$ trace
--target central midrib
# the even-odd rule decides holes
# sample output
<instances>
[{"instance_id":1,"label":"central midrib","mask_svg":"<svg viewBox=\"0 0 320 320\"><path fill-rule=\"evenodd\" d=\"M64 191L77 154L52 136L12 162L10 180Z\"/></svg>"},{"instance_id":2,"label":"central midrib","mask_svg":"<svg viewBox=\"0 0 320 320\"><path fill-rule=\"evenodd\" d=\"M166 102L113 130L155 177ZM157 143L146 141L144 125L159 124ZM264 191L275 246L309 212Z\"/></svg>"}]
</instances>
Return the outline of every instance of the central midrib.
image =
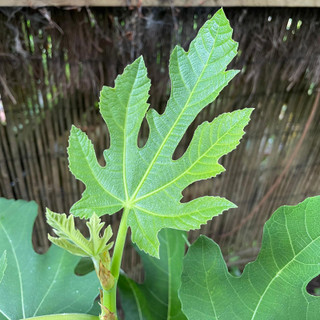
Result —
<instances>
[{"instance_id":1,"label":"central midrib","mask_svg":"<svg viewBox=\"0 0 320 320\"><path fill-rule=\"evenodd\" d=\"M129 101L130 103L131 94L135 85L136 81L136 78L135 79L131 87L128 100L125 106L125 117L124 121L123 140L123 157L122 161L123 169L122 167L123 173L123 179L124 189L126 200L130 199L129 198L127 185L126 170L126 155L127 151L126 147L127 143L126 144L127 130L127 126L128 110L130 105ZM136 77L140 70L139 69L141 62L140 60L136 73Z\"/></svg>"},{"instance_id":2,"label":"central midrib","mask_svg":"<svg viewBox=\"0 0 320 320\"><path fill-rule=\"evenodd\" d=\"M112 197L120 202L122 202L124 201L113 194L108 190L107 190L106 186L101 183L101 182L97 177L97 175L95 171L89 163L88 159L88 155L86 154L85 153L82 147L79 148L83 155L83 157L87 163L88 165L88 167L92 175L95 179L97 183L101 188L103 190ZM78 134L78 133L76 133L76 138L80 144L80 140Z\"/></svg>"},{"instance_id":3,"label":"central midrib","mask_svg":"<svg viewBox=\"0 0 320 320\"><path fill-rule=\"evenodd\" d=\"M211 57L213 53L215 47L215 43L219 32L220 26L219 24L217 30L217 31L215 36L213 46L212 44L212 49L209 55L205 65L202 70L202 71L189 95L189 96L185 104L177 118L167 134L155 155L149 165L144 175L140 181L140 182L133 194L131 198L131 202L134 202L136 197L138 193L145 181L162 150L174 129L184 113L184 112L188 106L192 96L193 96L195 89L198 85L202 76L208 65ZM177 60L178 62L178 57Z\"/></svg>"},{"instance_id":4,"label":"central midrib","mask_svg":"<svg viewBox=\"0 0 320 320\"><path fill-rule=\"evenodd\" d=\"M177 181L190 170L204 157L213 149L221 140L222 139L238 124L238 122L231 127L230 130L221 136L219 138L214 144L210 146L206 152L205 152L194 162L178 176L162 186L140 197L135 200L136 202L146 198L164 189Z\"/></svg>"}]
</instances>

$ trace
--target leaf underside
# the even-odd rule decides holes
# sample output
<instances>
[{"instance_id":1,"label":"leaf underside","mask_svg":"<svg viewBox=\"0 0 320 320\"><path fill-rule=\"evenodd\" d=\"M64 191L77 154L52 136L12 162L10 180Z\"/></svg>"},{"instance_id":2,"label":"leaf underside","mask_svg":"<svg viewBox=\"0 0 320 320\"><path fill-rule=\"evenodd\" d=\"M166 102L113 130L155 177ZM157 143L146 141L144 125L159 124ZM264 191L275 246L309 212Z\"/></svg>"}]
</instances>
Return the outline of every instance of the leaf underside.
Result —
<instances>
[{"instance_id":1,"label":"leaf underside","mask_svg":"<svg viewBox=\"0 0 320 320\"><path fill-rule=\"evenodd\" d=\"M255 319L260 320L273 319L308 320L319 319L320 311L320 297L311 296L306 290L307 284L320 273L320 196L309 198L296 206L286 206L279 208L265 224L261 250L256 260L246 266L242 275L237 278L229 274L218 245L204 236L200 237L190 248L184 260L181 288L179 292L183 310L189 320L224 319Z\"/></svg>"},{"instance_id":2,"label":"leaf underside","mask_svg":"<svg viewBox=\"0 0 320 320\"><path fill-rule=\"evenodd\" d=\"M232 30L223 11L219 10L200 30L196 38L192 42L187 53L178 45L171 54L169 69L171 81L171 94L164 114L160 115L147 104L150 83L142 56L125 68L123 74L117 77L114 88L103 87L100 99L100 112L109 129L110 137L110 148L104 151L106 166L102 167L98 163L92 143L84 132L72 126L68 147L69 167L73 174L87 186L80 200L70 210L74 215L89 218L94 212L100 216L106 214L113 214L124 208L128 211L127 226L131 228L133 241L141 249L158 258L159 244L157 235L160 230L167 227L182 230L195 229L223 211L236 206L224 198L209 196L198 198L187 203L181 203L182 191L195 181L212 178L225 170L218 162L219 158L236 148L244 133L243 129L248 123L252 109L240 110L220 116L210 123L205 122L196 129L194 136L185 154L177 160L172 159L174 151L189 126L201 110L215 99L219 93L238 72L234 70L226 71L227 66L237 53L237 43L232 40ZM149 137L143 149L137 146L138 133L145 115L150 129Z\"/></svg>"},{"instance_id":3,"label":"leaf underside","mask_svg":"<svg viewBox=\"0 0 320 320\"><path fill-rule=\"evenodd\" d=\"M33 202L17 201L0 198L0 252L6 250L7 266L0 287L0 314L5 319L22 319L28 317L59 313L86 312L90 310L99 288L99 282L94 272L80 278L74 274L74 270L80 259L55 246L51 246L46 254L40 255L34 252L31 241L33 226L37 213L37 205Z\"/></svg>"},{"instance_id":4,"label":"leaf underside","mask_svg":"<svg viewBox=\"0 0 320 320\"><path fill-rule=\"evenodd\" d=\"M119 278L118 286L121 298L121 302L125 315L125 319L136 320L187 320L181 311L181 304L178 296L178 292L182 270L182 262L185 250L185 241L183 237L185 233L181 231L169 229L164 229L159 232L160 248L160 260L157 259L141 251L137 250L142 259L145 272L145 280L143 284L138 284L134 281L123 274Z\"/></svg>"}]
</instances>

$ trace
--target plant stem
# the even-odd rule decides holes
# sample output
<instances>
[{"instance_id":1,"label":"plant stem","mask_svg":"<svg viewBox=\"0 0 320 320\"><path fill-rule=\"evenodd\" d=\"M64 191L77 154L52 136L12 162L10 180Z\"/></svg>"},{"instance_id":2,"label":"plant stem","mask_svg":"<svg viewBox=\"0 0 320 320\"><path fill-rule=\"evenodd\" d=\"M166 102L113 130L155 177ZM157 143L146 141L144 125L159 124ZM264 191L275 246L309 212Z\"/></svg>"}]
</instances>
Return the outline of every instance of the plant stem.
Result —
<instances>
[{"instance_id":1,"label":"plant stem","mask_svg":"<svg viewBox=\"0 0 320 320\"><path fill-rule=\"evenodd\" d=\"M114 277L115 281L113 288L107 291L103 289L103 306L107 308L111 312L112 312L117 316L116 302L117 284L119 276L122 258L125 243L127 232L127 219L128 213L130 209L129 208L125 208L122 215L121 220L118 231L114 249L113 254L110 271Z\"/></svg>"}]
</instances>

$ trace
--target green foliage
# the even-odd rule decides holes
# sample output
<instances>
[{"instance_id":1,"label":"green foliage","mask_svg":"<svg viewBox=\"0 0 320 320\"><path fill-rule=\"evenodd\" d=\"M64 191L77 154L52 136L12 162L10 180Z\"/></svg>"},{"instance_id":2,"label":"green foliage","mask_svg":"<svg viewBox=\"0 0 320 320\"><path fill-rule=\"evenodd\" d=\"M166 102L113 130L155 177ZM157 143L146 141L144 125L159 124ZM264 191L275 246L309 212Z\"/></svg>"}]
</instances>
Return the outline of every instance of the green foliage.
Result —
<instances>
[{"instance_id":1,"label":"green foliage","mask_svg":"<svg viewBox=\"0 0 320 320\"><path fill-rule=\"evenodd\" d=\"M75 273L78 275L84 275L90 273L90 272L95 270L93 262L91 258L87 257L82 257L84 258L81 258L78 264L75 269Z\"/></svg>"},{"instance_id":2,"label":"green foliage","mask_svg":"<svg viewBox=\"0 0 320 320\"><path fill-rule=\"evenodd\" d=\"M50 247L46 254L40 255L34 252L31 242L32 229L37 213L37 205L33 202L17 201L0 198L0 252L7 251L7 267L0 285L0 314L2 313L4 319L19 319L53 313L76 312L87 312L91 307L98 292L99 283L94 273L81 277L74 275L74 269L80 259L55 246Z\"/></svg>"},{"instance_id":3,"label":"green foliage","mask_svg":"<svg viewBox=\"0 0 320 320\"><path fill-rule=\"evenodd\" d=\"M79 257L78 258L53 245L44 256L36 254L31 246L31 234L37 210L35 203L0 199L0 320L41 316L36 319L98 319L97 316L81 314L62 314L66 312L87 312L96 315L100 313L100 319L117 320L116 288L118 284L126 319L134 320L279 319L318 319L320 312L320 298L309 295L306 291L306 284L320 273L320 196L308 199L296 206L279 208L265 225L262 249L256 261L247 265L241 277L234 277L228 271L219 248L212 240L202 236L191 246L185 258L185 231L197 228L208 220L235 205L225 199L217 197L201 197L186 203L181 203L182 191L195 181L212 178L224 171L218 160L237 146L244 133L243 129L249 121L252 109L245 109L223 114L210 122L205 122L197 128L185 154L177 160L172 159L175 149L189 126L202 109L211 102L236 74L235 70L226 71L227 66L237 52L237 45L231 38L232 30L222 10L219 10L200 30L186 53L180 46L173 50L170 61L171 94L164 114L160 115L147 104L150 82L144 62L141 57L126 68L116 80L114 88L104 87L101 93L100 110L110 132L110 148L104 151L105 167L99 166L92 143L85 134L75 127L71 129L68 152L70 171L87 186L81 198L70 210L74 215L88 218L90 238L86 239L75 227L74 217L47 211L47 219L57 236L48 238L56 245ZM131 227L132 240L136 243L145 268L145 282L139 285L124 274L119 277L121 261L128 227ZM113 243L108 243L112 235L110 225L102 232L104 225L98 217L107 214L113 214L122 209L123 211L111 262L109 252ZM137 142L138 134L145 116L151 132L144 147L139 149ZM98 292L98 279L103 289L100 294L101 311L98 301L93 302ZM91 272L93 264L98 278ZM75 276L75 270L85 276Z\"/></svg>"},{"instance_id":4,"label":"green foliage","mask_svg":"<svg viewBox=\"0 0 320 320\"><path fill-rule=\"evenodd\" d=\"M236 206L225 199L217 197L202 197L186 203L180 203L183 189L197 180L211 178L225 170L218 162L219 158L233 150L238 144L244 133L243 128L247 125L252 109L246 109L223 115L210 123L206 122L198 127L188 149L180 159L172 160L173 153L188 127L203 108L214 100L220 92L238 72L234 70L226 71L227 66L237 53L237 43L231 39L232 30L223 10L219 10L200 30L196 38L192 42L187 53L178 45L171 54L169 69L171 81L171 94L164 114L160 115L152 108L147 111L150 83L142 56L124 70L123 74L117 77L114 88L104 87L101 93L100 111L110 133L110 148L103 153L107 166L101 167L97 161L92 143L85 134L75 127L72 127L69 142L69 167L73 174L87 186L81 200L70 209L73 214L82 217L90 217L94 212L99 215L112 214L123 208L127 209L124 218L132 232L132 240L143 250L151 255L158 257L159 243L157 236L160 229L168 227L181 230L195 229L223 211ZM149 137L143 149L138 147L137 140L140 127L145 115L150 129Z\"/></svg>"},{"instance_id":5,"label":"green foliage","mask_svg":"<svg viewBox=\"0 0 320 320\"><path fill-rule=\"evenodd\" d=\"M49 240L53 243L75 255L86 257L98 257L112 248L113 242L107 244L112 236L111 226L108 226L103 232L100 238L100 232L104 225L96 214L93 214L87 224L90 234L90 238L86 239L81 233L80 231L75 228L74 218L71 214L68 218L65 214L58 214L47 209L46 214L48 224L51 225L54 231L59 238L56 238L48 235Z\"/></svg>"},{"instance_id":6,"label":"green foliage","mask_svg":"<svg viewBox=\"0 0 320 320\"><path fill-rule=\"evenodd\" d=\"M5 270L7 266L7 261L6 252L5 250L0 259L0 284L4 275Z\"/></svg>"},{"instance_id":7,"label":"green foliage","mask_svg":"<svg viewBox=\"0 0 320 320\"><path fill-rule=\"evenodd\" d=\"M118 285L120 292L121 302L125 313L126 319L135 320L187 320L181 311L181 305L178 296L178 292L182 270L182 261L185 250L184 232L170 229L164 229L159 233L160 247L160 260L157 259L137 249L138 252L142 259L145 272L145 280L143 284L138 284L129 278L124 274L120 276Z\"/></svg>"},{"instance_id":8,"label":"green foliage","mask_svg":"<svg viewBox=\"0 0 320 320\"><path fill-rule=\"evenodd\" d=\"M181 288L179 294L182 302L183 310L189 320L224 319L281 319L285 320L318 319L320 312L320 297L312 296L306 292L306 286L308 282L320 273L320 230L319 226L320 214L320 196L309 198L296 206L283 206L277 210L265 225L261 251L256 261L247 265L241 277L234 277L229 274L218 245L204 236L200 237L190 248L184 260L184 265Z\"/></svg>"}]
</instances>

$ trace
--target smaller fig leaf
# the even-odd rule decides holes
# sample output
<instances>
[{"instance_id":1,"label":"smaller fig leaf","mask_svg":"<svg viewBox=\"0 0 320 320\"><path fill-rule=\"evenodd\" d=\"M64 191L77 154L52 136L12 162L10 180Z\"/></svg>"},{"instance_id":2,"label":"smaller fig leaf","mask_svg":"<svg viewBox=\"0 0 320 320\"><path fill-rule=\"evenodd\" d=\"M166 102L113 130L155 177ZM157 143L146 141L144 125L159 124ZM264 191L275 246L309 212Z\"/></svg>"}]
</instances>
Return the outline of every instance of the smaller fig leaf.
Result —
<instances>
[{"instance_id":1,"label":"smaller fig leaf","mask_svg":"<svg viewBox=\"0 0 320 320\"><path fill-rule=\"evenodd\" d=\"M113 243L106 244L112 236L111 226L108 226L104 231L100 238L100 232L104 225L96 214L93 214L87 224L90 234L90 238L86 239L79 230L75 228L74 218L73 214L68 217L64 214L55 213L48 209L47 208L46 215L48 224L51 225L54 231L59 238L56 238L48 235L50 241L73 254L84 257L97 257L107 251L112 247Z\"/></svg>"},{"instance_id":2,"label":"smaller fig leaf","mask_svg":"<svg viewBox=\"0 0 320 320\"><path fill-rule=\"evenodd\" d=\"M91 252L95 254L96 255L98 255L112 248L113 242L109 243L108 242L112 236L113 235L112 230L110 225L104 230L101 237L100 236L101 229L104 227L105 223L102 223L99 217L95 214L89 219L90 220L86 223L90 233L90 239L88 240L88 244L91 248Z\"/></svg>"}]
</instances>

